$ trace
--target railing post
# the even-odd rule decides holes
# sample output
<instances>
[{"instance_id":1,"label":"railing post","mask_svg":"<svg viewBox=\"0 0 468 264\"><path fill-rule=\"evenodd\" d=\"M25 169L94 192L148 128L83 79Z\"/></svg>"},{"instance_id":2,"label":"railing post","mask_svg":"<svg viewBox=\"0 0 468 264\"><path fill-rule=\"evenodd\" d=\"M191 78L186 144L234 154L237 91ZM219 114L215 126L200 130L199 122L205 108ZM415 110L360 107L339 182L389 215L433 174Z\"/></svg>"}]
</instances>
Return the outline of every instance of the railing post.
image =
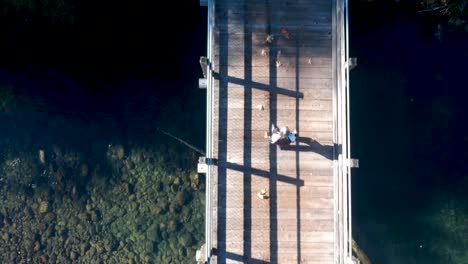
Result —
<instances>
[{"instance_id":1,"label":"railing post","mask_svg":"<svg viewBox=\"0 0 468 264\"><path fill-rule=\"evenodd\" d=\"M212 53L212 46L213 32L212 32L214 12L214 0L206 0L200 2L206 2L206 6L208 7L207 18L207 57L204 61L206 64L204 75L206 79L207 98L206 121L206 158L210 160L213 158L212 147L212 73L211 69ZM212 173L211 172L213 167L211 163L208 163L206 168L205 197L205 244L204 253L205 263L210 263L212 248L211 233L212 235L212 208L211 201L212 203L211 177Z\"/></svg>"}]
</instances>

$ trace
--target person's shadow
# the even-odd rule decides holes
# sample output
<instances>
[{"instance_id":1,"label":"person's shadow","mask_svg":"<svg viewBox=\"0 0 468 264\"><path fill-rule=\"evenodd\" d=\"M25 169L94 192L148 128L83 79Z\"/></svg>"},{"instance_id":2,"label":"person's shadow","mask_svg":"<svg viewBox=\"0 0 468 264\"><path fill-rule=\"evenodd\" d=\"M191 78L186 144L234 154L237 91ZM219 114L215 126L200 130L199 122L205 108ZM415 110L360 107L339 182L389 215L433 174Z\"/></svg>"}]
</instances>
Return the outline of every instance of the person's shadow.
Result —
<instances>
[{"instance_id":1,"label":"person's shadow","mask_svg":"<svg viewBox=\"0 0 468 264\"><path fill-rule=\"evenodd\" d=\"M317 153L328 159L333 160L334 158L334 150L337 146L336 144L332 145L323 145L316 141L310 138L302 137L297 137L295 142L290 143L292 144L280 146L280 149L284 151L289 151L308 152L308 151ZM337 150L340 148L336 148Z\"/></svg>"}]
</instances>

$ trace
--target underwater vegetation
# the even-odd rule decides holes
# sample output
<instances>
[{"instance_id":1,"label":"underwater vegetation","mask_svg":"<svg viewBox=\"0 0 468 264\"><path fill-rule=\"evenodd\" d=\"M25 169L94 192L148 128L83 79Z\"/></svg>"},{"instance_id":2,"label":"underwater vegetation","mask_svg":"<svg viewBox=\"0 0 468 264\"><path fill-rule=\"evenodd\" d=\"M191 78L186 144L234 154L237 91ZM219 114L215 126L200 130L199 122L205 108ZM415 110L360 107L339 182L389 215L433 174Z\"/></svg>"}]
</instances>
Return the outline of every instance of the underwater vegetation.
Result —
<instances>
[{"instance_id":1,"label":"underwater vegetation","mask_svg":"<svg viewBox=\"0 0 468 264\"><path fill-rule=\"evenodd\" d=\"M137 120L130 116L132 126L125 127L126 119L116 121L109 112L104 119L64 114L52 106L32 107L39 98L19 95L12 85L0 88L0 263L190 263L195 261L195 252L204 242L204 179L194 171L197 157L189 150L167 139L148 132L151 122L142 118ZM147 114L147 118L154 119L157 114ZM156 109L144 109L150 113L156 113ZM172 127L177 127L177 123L172 122Z\"/></svg>"},{"instance_id":2,"label":"underwater vegetation","mask_svg":"<svg viewBox=\"0 0 468 264\"><path fill-rule=\"evenodd\" d=\"M23 15L25 19L24 23L31 23L35 19L42 17L47 18L50 23L63 23L74 24L76 17L77 2L73 0L42 0L38 1L34 0L6 0L2 2L2 6L0 10L4 15L19 14Z\"/></svg>"},{"instance_id":3,"label":"underwater vegetation","mask_svg":"<svg viewBox=\"0 0 468 264\"><path fill-rule=\"evenodd\" d=\"M0 113L9 113L14 106L15 102L15 95L13 89L13 87L7 85L4 85L0 86Z\"/></svg>"}]
</instances>

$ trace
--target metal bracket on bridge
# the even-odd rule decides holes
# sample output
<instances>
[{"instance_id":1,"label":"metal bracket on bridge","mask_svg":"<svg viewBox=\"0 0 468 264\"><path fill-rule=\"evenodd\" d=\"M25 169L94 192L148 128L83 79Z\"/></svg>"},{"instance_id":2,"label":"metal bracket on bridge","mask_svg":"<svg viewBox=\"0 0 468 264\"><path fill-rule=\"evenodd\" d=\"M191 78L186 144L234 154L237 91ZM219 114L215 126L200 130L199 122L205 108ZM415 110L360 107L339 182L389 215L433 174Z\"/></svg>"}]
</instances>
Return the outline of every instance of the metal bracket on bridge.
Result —
<instances>
[{"instance_id":1,"label":"metal bracket on bridge","mask_svg":"<svg viewBox=\"0 0 468 264\"><path fill-rule=\"evenodd\" d=\"M199 62L202 69L203 74L204 78L200 78L199 81L199 88L202 89L206 89L207 87L207 77L208 61L207 57L203 56L201 57Z\"/></svg>"},{"instance_id":2,"label":"metal bracket on bridge","mask_svg":"<svg viewBox=\"0 0 468 264\"><path fill-rule=\"evenodd\" d=\"M197 172L200 173L206 174L208 170L208 166L211 165L216 165L217 163L217 159L212 158L200 157L199 156L197 168Z\"/></svg>"},{"instance_id":3,"label":"metal bracket on bridge","mask_svg":"<svg viewBox=\"0 0 468 264\"><path fill-rule=\"evenodd\" d=\"M196 258L195 256L197 263L198 264L203 264L206 262L204 261L206 258L205 254L206 248L206 244L203 244L200 248L200 249L196 251Z\"/></svg>"},{"instance_id":4,"label":"metal bracket on bridge","mask_svg":"<svg viewBox=\"0 0 468 264\"><path fill-rule=\"evenodd\" d=\"M206 161L206 157L199 157L198 161L197 170L198 173L206 174L208 171L208 165Z\"/></svg>"},{"instance_id":5,"label":"metal bracket on bridge","mask_svg":"<svg viewBox=\"0 0 468 264\"><path fill-rule=\"evenodd\" d=\"M348 66L349 70L350 70L354 69L357 65L357 58L353 57L355 58L349 58L348 62Z\"/></svg>"},{"instance_id":6,"label":"metal bracket on bridge","mask_svg":"<svg viewBox=\"0 0 468 264\"><path fill-rule=\"evenodd\" d=\"M206 89L207 87L207 79L205 78L199 78L199 88L202 89Z\"/></svg>"},{"instance_id":7,"label":"metal bracket on bridge","mask_svg":"<svg viewBox=\"0 0 468 264\"><path fill-rule=\"evenodd\" d=\"M351 168L359 168L359 159L348 159L346 164Z\"/></svg>"}]
</instances>

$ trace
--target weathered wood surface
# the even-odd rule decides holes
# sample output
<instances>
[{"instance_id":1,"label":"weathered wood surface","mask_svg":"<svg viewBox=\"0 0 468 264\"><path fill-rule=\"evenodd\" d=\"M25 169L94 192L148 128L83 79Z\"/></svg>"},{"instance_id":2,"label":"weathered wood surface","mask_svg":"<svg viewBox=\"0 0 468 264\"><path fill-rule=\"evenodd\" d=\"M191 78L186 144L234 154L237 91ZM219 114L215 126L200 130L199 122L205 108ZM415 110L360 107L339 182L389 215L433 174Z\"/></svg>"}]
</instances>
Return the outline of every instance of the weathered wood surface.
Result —
<instances>
[{"instance_id":1,"label":"weathered wood surface","mask_svg":"<svg viewBox=\"0 0 468 264\"><path fill-rule=\"evenodd\" d=\"M212 236L214 251L211 263L333 263L335 251L333 162L335 147L333 143L333 65L332 61L333 47L333 0L237 0L216 0L213 30L212 63L213 74L212 99L213 108L212 121L213 153L218 162L212 173L212 199L213 231ZM270 128L272 122L279 126L286 126L298 130L301 141L282 150L270 145L264 135ZM263 188L269 190L271 197L267 200L258 199L257 194ZM287 28L291 38L287 38L280 32L281 28ZM269 34L275 35L272 43L267 43L266 39Z\"/></svg>"}]
</instances>

